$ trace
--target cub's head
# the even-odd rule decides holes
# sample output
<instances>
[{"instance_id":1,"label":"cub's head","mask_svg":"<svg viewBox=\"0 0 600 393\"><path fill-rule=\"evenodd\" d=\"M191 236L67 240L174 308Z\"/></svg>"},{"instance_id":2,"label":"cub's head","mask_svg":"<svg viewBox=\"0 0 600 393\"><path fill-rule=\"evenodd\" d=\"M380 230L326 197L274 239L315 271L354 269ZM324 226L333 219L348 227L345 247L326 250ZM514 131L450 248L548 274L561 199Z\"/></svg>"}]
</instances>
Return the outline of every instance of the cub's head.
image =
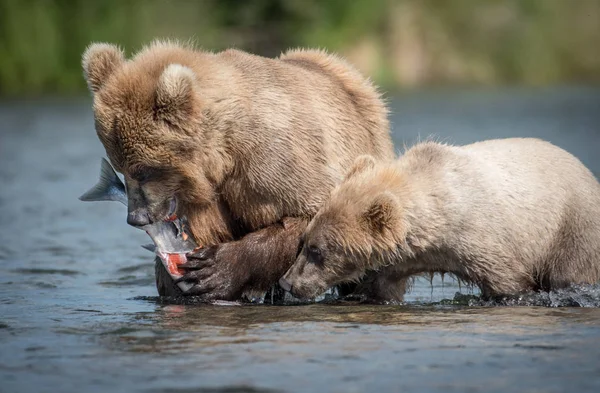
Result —
<instances>
[{"instance_id":1,"label":"cub's head","mask_svg":"<svg viewBox=\"0 0 600 393\"><path fill-rule=\"evenodd\" d=\"M280 285L295 296L301 298L314 298L332 286L346 282L360 280L368 270L377 269L383 261L383 256L386 251L393 250L404 229L401 207L396 196L389 190L396 187L398 181L392 168L377 168L374 159L368 156L361 156L357 160L344 181L332 192L330 200L323 206L309 224L299 244L296 262L288 271L280 281Z\"/></svg>"},{"instance_id":2,"label":"cub's head","mask_svg":"<svg viewBox=\"0 0 600 393\"><path fill-rule=\"evenodd\" d=\"M85 77L94 99L95 129L113 166L124 175L128 196L128 224L140 226L170 217L178 213L182 215L192 205L207 205L214 200L213 178L208 175L204 163L209 142L204 131L206 120L195 72L191 68L192 63L190 51L177 45L156 43L140 52L132 60L126 60L122 51L115 45L97 43L89 46L83 55L82 63Z\"/></svg>"}]
</instances>

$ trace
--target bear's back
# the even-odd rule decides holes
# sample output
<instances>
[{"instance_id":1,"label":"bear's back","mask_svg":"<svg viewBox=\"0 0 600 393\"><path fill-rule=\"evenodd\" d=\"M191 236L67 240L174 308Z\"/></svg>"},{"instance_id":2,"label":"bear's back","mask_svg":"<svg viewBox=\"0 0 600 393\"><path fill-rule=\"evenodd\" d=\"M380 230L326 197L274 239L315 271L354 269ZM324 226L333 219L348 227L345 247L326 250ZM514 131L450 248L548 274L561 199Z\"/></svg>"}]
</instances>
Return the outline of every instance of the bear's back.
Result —
<instances>
[{"instance_id":1,"label":"bear's back","mask_svg":"<svg viewBox=\"0 0 600 393\"><path fill-rule=\"evenodd\" d=\"M489 241L506 245L507 251L515 255L531 268L530 272L541 287L551 288L561 287L564 283L591 282L600 279L600 184L588 168L570 153L548 142L533 138L511 138L481 142L459 148L471 158L476 173L469 176L484 185L485 189L471 193L470 212L481 225L474 231L490 232Z\"/></svg>"},{"instance_id":2,"label":"bear's back","mask_svg":"<svg viewBox=\"0 0 600 393\"><path fill-rule=\"evenodd\" d=\"M464 151L470 153L473 158L486 169L488 175L498 184L504 182L506 190L525 190L541 197L547 197L550 193L562 199L561 203L571 198L588 196L590 203L594 204L600 201L600 185L592 173L580 160L570 153L546 141L534 138L508 138L480 142L462 147ZM507 187L511 183L513 187Z\"/></svg>"},{"instance_id":3,"label":"bear's back","mask_svg":"<svg viewBox=\"0 0 600 393\"><path fill-rule=\"evenodd\" d=\"M320 51L295 50L284 54L279 59L269 59L233 50L218 54L234 68L233 75L239 83L238 89L244 97L244 108L236 122L239 128L231 128L229 137L236 150L236 174L225 182L223 190L234 214L253 227L259 227L285 216L313 216L328 196L330 191L346 174L356 157L367 153L379 160L391 160L394 156L386 108L374 86L343 60ZM248 204L257 204L262 210L248 208ZM243 199L245 204L235 204Z\"/></svg>"}]
</instances>

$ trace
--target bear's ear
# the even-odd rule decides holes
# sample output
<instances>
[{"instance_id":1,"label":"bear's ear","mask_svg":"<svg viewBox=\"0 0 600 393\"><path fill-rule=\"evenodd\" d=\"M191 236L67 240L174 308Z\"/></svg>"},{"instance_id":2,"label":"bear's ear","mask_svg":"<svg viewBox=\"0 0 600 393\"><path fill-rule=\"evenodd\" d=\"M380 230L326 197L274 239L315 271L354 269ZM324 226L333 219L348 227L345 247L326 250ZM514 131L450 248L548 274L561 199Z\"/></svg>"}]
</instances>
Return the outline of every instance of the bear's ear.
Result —
<instances>
[{"instance_id":1,"label":"bear's ear","mask_svg":"<svg viewBox=\"0 0 600 393\"><path fill-rule=\"evenodd\" d=\"M363 213L361 218L366 227L376 233L380 234L387 230L393 231L396 227L396 224L398 220L398 203L395 196L388 192L384 192L376 196L374 199Z\"/></svg>"},{"instance_id":2,"label":"bear's ear","mask_svg":"<svg viewBox=\"0 0 600 393\"><path fill-rule=\"evenodd\" d=\"M358 174L374 168L376 163L375 159L369 155L361 155L356 158L350 169L345 176L345 180L346 180Z\"/></svg>"},{"instance_id":3,"label":"bear's ear","mask_svg":"<svg viewBox=\"0 0 600 393\"><path fill-rule=\"evenodd\" d=\"M190 116L193 109L194 93L196 78L194 71L188 67L178 64L171 64L164 69L158 81L156 95L156 112L157 116L175 123L178 121L184 121Z\"/></svg>"},{"instance_id":4,"label":"bear's ear","mask_svg":"<svg viewBox=\"0 0 600 393\"><path fill-rule=\"evenodd\" d=\"M86 81L91 92L96 93L102 86L112 73L125 61L123 51L117 45L102 43L93 43L85 51L82 57L82 64Z\"/></svg>"}]
</instances>

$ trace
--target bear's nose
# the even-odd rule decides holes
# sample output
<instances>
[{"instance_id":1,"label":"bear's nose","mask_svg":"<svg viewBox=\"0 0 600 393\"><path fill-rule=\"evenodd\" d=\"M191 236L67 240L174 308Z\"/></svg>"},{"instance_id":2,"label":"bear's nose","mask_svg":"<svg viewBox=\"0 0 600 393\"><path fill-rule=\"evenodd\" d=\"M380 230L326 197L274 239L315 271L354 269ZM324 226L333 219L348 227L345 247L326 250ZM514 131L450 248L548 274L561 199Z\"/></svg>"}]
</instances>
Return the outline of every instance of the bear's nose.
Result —
<instances>
[{"instance_id":1,"label":"bear's nose","mask_svg":"<svg viewBox=\"0 0 600 393\"><path fill-rule=\"evenodd\" d=\"M290 292L292 288L292 285L283 277L279 280L279 284L285 291Z\"/></svg>"},{"instance_id":2,"label":"bear's nose","mask_svg":"<svg viewBox=\"0 0 600 393\"><path fill-rule=\"evenodd\" d=\"M137 227L143 226L149 224L150 222L148 213L144 210L135 210L133 211L128 213L127 219L127 223L132 226Z\"/></svg>"}]
</instances>

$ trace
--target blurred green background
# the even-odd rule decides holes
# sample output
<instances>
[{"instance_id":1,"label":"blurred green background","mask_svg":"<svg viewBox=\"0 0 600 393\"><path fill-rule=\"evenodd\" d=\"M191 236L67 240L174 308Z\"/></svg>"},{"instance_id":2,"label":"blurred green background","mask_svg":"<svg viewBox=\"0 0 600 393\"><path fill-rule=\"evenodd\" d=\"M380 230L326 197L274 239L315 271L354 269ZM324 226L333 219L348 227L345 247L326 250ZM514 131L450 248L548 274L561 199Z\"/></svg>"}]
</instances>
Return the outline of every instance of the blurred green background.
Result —
<instances>
[{"instance_id":1,"label":"blurred green background","mask_svg":"<svg viewBox=\"0 0 600 393\"><path fill-rule=\"evenodd\" d=\"M82 51L91 41L106 41L120 44L130 54L155 37L192 39L202 48L212 50L236 47L267 56L275 56L288 47L319 47L339 52L386 89L443 85L494 85L507 84L532 85L598 83L600 79L600 0L246 0L0 0L0 95L78 94L86 90L79 62Z\"/></svg>"}]
</instances>

